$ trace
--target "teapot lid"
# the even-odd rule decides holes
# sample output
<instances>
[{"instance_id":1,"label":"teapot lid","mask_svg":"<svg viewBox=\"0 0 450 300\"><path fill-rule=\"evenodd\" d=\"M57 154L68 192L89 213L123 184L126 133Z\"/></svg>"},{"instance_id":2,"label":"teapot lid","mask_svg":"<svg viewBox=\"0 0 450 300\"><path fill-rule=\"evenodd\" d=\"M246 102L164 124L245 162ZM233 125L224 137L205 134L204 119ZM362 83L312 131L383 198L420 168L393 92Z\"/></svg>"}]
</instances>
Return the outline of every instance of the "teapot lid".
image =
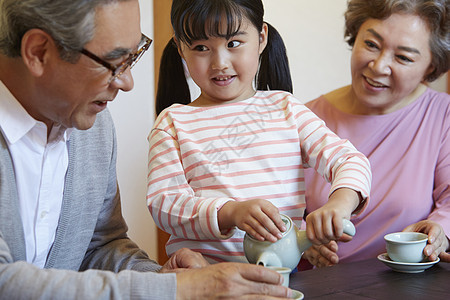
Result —
<instances>
[{"instance_id":1,"label":"teapot lid","mask_svg":"<svg viewBox=\"0 0 450 300\"><path fill-rule=\"evenodd\" d=\"M283 214L280 214L280 216L282 220L286 227L286 229L282 234L283 237L289 232L293 224L293 223L292 219L288 216ZM257 242L262 242L257 240L253 237L253 236L247 233L246 232L245 236ZM268 243L267 241L263 241L262 243Z\"/></svg>"},{"instance_id":2,"label":"teapot lid","mask_svg":"<svg viewBox=\"0 0 450 300\"><path fill-rule=\"evenodd\" d=\"M282 214L280 214L280 216L282 220L286 227L286 231L282 232L282 234L283 236L288 233L291 228L293 223L292 222L291 218L286 215Z\"/></svg>"}]
</instances>

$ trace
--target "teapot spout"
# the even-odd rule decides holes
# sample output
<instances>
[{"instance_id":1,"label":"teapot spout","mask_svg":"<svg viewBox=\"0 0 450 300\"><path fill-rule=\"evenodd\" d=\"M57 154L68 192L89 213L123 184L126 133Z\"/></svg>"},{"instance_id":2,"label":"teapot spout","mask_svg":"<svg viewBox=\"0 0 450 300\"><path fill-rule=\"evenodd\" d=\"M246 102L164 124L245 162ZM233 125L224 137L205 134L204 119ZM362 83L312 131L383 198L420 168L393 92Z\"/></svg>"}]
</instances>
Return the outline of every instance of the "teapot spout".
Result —
<instances>
[{"instance_id":1,"label":"teapot spout","mask_svg":"<svg viewBox=\"0 0 450 300\"><path fill-rule=\"evenodd\" d=\"M280 260L276 254L272 252L268 251L267 252L263 252L259 257L256 262L257 265L268 266L282 267L283 266Z\"/></svg>"}]
</instances>

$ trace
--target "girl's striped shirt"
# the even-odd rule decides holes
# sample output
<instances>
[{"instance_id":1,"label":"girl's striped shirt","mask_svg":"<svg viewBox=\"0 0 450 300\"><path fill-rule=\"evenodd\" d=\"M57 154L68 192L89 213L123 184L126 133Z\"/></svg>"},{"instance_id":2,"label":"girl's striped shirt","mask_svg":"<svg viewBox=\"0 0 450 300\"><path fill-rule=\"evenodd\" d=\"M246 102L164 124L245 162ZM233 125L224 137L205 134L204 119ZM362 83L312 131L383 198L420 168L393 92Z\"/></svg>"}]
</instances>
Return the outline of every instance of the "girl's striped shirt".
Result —
<instances>
[{"instance_id":1,"label":"girl's striped shirt","mask_svg":"<svg viewBox=\"0 0 450 300\"><path fill-rule=\"evenodd\" d=\"M198 107L176 104L163 111L157 119L149 137L150 147L149 151L147 204L157 226L172 235L165 247L169 256L178 249L185 247L202 253L210 262L233 261L246 262L243 250L243 238L246 232L236 229L221 233L218 226L217 211L228 201L244 201L257 198L269 200L300 227L305 208L304 168L313 168L332 184L330 194L338 188L347 187L359 191L365 200L369 197L371 178L369 161L346 140L342 140L327 128L322 120L317 117L297 99L287 92L277 91L258 91L253 97L242 101L209 107Z\"/></svg>"}]
</instances>

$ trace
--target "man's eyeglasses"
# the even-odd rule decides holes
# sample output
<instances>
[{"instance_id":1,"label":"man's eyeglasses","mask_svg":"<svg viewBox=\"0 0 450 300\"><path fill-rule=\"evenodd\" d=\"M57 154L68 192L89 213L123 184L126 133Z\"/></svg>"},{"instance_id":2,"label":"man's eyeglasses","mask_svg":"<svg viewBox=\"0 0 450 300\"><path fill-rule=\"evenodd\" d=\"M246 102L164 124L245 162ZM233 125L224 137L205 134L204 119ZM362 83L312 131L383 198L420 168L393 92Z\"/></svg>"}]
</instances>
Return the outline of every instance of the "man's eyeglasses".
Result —
<instances>
[{"instance_id":1,"label":"man's eyeglasses","mask_svg":"<svg viewBox=\"0 0 450 300\"><path fill-rule=\"evenodd\" d=\"M126 71L128 67L132 68L139 60L145 52L150 46L153 40L142 34L141 40L138 46L137 52L133 54L130 54L128 58L118 65L115 65L105 61L97 56L91 52L83 48L80 52L108 69L112 71L112 76L108 83L110 83L114 80L120 76Z\"/></svg>"}]
</instances>

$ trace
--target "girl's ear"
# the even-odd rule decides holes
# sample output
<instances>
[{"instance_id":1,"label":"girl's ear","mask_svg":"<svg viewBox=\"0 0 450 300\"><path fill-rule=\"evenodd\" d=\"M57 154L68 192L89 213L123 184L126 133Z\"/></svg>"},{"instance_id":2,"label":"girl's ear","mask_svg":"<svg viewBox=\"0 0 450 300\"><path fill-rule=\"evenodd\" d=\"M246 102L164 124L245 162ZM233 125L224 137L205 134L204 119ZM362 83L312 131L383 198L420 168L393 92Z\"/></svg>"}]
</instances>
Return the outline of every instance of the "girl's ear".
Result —
<instances>
[{"instance_id":1,"label":"girl's ear","mask_svg":"<svg viewBox=\"0 0 450 300\"><path fill-rule=\"evenodd\" d=\"M38 77L42 75L49 60L52 50L53 40L47 33L40 29L31 29L25 33L22 39L21 46L21 54L23 61L25 65L33 75Z\"/></svg>"},{"instance_id":2,"label":"girl's ear","mask_svg":"<svg viewBox=\"0 0 450 300\"><path fill-rule=\"evenodd\" d=\"M181 58L184 59L184 58L183 54L181 50L180 43L176 37L174 35L173 40L175 43L178 50L178 52Z\"/></svg>"},{"instance_id":3,"label":"girl's ear","mask_svg":"<svg viewBox=\"0 0 450 300\"><path fill-rule=\"evenodd\" d=\"M261 33L260 31L259 42L260 43L259 50L259 54L261 54L264 50L267 44L268 40L268 25L265 23L263 23L263 27Z\"/></svg>"}]
</instances>

